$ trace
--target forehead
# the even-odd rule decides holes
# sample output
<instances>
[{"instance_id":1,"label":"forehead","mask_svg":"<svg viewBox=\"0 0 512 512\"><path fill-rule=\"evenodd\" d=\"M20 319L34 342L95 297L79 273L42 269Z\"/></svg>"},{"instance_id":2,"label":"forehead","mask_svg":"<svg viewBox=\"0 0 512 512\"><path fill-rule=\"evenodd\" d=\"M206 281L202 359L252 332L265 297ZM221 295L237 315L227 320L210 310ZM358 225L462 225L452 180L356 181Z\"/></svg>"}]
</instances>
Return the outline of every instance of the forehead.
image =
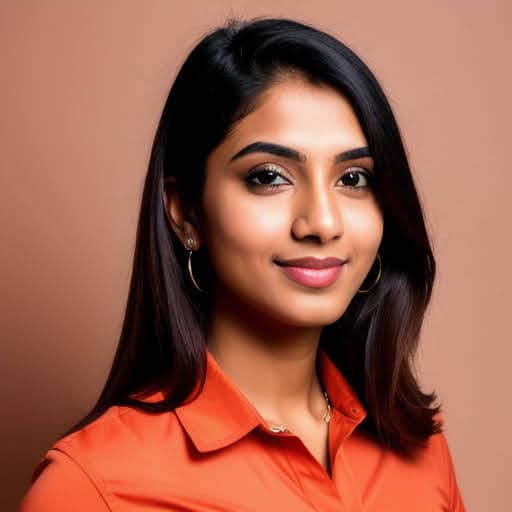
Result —
<instances>
[{"instance_id":1,"label":"forehead","mask_svg":"<svg viewBox=\"0 0 512 512\"><path fill-rule=\"evenodd\" d=\"M262 94L255 109L238 123L218 149L233 153L244 144L259 140L269 140L299 148L306 153L329 153L366 145L366 140L356 115L349 101L335 89L325 85L313 85L304 81L295 79L274 84Z\"/></svg>"}]
</instances>

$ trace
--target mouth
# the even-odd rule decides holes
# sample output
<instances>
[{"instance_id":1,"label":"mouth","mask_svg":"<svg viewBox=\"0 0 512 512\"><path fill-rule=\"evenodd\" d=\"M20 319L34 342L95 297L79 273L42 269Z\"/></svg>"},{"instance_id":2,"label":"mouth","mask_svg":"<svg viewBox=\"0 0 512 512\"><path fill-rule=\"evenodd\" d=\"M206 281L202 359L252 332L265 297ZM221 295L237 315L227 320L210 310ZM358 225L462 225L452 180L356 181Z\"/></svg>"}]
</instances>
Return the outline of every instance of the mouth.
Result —
<instances>
[{"instance_id":1,"label":"mouth","mask_svg":"<svg viewBox=\"0 0 512 512\"><path fill-rule=\"evenodd\" d=\"M340 274L344 263L348 260L343 260L336 258L329 258L321 259L309 257L300 259L288 260L274 260L275 264L280 267L286 276L295 282L305 286L316 288L326 287L331 285L336 281Z\"/></svg>"}]
</instances>

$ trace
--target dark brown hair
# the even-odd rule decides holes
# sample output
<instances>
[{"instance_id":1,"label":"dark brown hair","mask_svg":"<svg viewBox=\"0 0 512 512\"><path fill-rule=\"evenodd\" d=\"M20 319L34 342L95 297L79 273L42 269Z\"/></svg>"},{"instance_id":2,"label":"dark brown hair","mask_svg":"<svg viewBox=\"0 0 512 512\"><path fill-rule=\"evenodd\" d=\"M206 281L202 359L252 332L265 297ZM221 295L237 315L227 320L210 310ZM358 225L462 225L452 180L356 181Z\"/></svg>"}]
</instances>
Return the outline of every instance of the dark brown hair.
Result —
<instances>
[{"instance_id":1,"label":"dark brown hair","mask_svg":"<svg viewBox=\"0 0 512 512\"><path fill-rule=\"evenodd\" d=\"M367 409L368 415L361 427L380 442L398 452L411 455L432 434L441 431L441 424L434 419L440 408L431 405L437 396L421 392L414 374L413 363L425 311L431 297L436 267L425 225L422 210L396 122L387 99L372 72L350 49L337 39L308 25L287 19L256 19L249 21L231 20L224 26L211 31L193 49L176 76L165 105L154 141L142 198L130 288L121 336L113 364L102 393L93 409L67 433L79 430L113 405L125 405L156 413L171 410L182 404L191 393L197 381L204 382L206 334L210 308L209 298L198 293L188 279L184 247L168 224L163 199L165 178L175 176L184 203L200 217L206 158L240 120L253 109L260 94L285 73L297 73L314 84L326 84L336 89L351 103L365 135L375 166L375 193L384 217L384 232L379 252L382 259L382 278L369 293L356 295L341 318L323 329L320 344L349 381ZM203 283L208 278L208 256L200 251L194 262ZM139 399L156 390L163 390L166 398L159 403L147 403Z\"/></svg>"}]
</instances>

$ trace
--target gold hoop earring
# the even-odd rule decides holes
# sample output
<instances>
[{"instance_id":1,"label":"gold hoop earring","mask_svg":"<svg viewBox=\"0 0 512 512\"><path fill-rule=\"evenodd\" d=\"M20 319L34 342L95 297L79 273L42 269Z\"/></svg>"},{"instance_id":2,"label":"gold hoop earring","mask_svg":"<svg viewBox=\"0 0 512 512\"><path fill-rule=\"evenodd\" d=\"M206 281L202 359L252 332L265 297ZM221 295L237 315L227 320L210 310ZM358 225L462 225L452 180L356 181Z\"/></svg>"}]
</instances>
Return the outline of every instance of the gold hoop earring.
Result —
<instances>
[{"instance_id":1,"label":"gold hoop earring","mask_svg":"<svg viewBox=\"0 0 512 512\"><path fill-rule=\"evenodd\" d=\"M366 293L373 289L374 287L379 281L381 277L382 271L382 264L380 255L377 252L377 259L379 263L379 269L377 277L375 281L370 288L369 288L365 290L360 289L359 288L358 293Z\"/></svg>"},{"instance_id":2,"label":"gold hoop earring","mask_svg":"<svg viewBox=\"0 0 512 512\"><path fill-rule=\"evenodd\" d=\"M193 250L189 250L188 255L188 272L194 286L197 290L203 293L207 293L206 291L201 288L200 287L194 277L192 269L192 256ZM191 238L187 238L187 246L191 249L195 247L195 240Z\"/></svg>"}]
</instances>

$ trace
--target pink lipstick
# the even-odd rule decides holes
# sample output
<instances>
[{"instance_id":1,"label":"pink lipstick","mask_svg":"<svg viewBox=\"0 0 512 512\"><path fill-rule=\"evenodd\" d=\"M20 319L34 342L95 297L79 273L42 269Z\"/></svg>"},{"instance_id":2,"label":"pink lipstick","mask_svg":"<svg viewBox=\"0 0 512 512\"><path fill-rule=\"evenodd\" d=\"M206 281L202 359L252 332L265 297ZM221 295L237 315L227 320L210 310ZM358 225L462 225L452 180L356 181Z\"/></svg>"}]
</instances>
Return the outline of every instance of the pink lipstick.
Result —
<instances>
[{"instance_id":1,"label":"pink lipstick","mask_svg":"<svg viewBox=\"0 0 512 512\"><path fill-rule=\"evenodd\" d=\"M336 281L341 271L342 265L347 261L336 258L330 258L320 259L311 257L289 260L276 260L274 261L290 279L306 286L318 288L328 286Z\"/></svg>"}]
</instances>

